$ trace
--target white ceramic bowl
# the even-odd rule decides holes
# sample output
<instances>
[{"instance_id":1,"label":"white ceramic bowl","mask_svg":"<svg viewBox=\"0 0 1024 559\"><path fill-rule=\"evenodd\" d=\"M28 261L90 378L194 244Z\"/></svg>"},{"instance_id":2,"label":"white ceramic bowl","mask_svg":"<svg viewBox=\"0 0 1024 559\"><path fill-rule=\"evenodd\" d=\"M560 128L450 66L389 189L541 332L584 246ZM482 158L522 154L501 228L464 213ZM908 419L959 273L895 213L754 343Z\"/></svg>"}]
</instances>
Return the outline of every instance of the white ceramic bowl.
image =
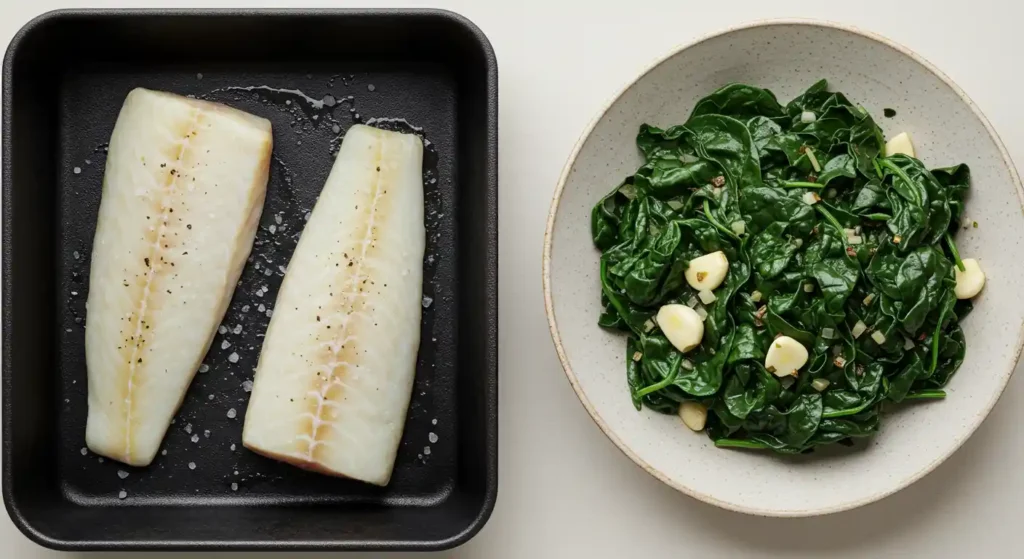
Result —
<instances>
[{"instance_id":1,"label":"white ceramic bowl","mask_svg":"<svg viewBox=\"0 0 1024 559\"><path fill-rule=\"evenodd\" d=\"M769 21L726 30L674 51L642 74L610 103L583 135L569 159L554 196L544 244L543 281L549 324L560 360L577 395L602 430L632 460L666 484L696 498L732 510L769 516L808 516L846 510L878 500L914 482L940 464L973 433L997 401L1012 372L1024 341L1024 194L1015 169L994 130L972 101L945 75L911 51L880 37L839 25L802 21ZM949 385L947 400L907 406L883 418L883 430L861 451L840 448L792 459L763 453L716 449L705 434L688 431L677 417L633 409L626 385L624 336L599 329L599 255L590 238L588 214L597 200L642 163L633 139L641 122L664 127L683 122L699 98L730 82L742 82L772 89L784 103L820 78L828 78L831 89L841 91L873 113L889 138L900 131L910 131L920 157L930 168L968 162L974 178L965 213L980 225L957 236L961 254L979 259L989 279L964 325L968 346L965 363ZM887 106L898 110L894 118L881 117Z\"/></svg>"}]
</instances>

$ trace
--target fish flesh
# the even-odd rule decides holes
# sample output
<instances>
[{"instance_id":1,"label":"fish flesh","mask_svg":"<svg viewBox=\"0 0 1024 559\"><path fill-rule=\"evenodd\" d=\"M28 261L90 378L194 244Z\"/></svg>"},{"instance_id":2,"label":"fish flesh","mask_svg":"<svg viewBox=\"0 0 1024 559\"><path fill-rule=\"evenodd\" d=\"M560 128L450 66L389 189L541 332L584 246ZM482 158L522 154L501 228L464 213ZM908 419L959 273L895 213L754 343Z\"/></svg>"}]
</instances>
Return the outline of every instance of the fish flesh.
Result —
<instances>
[{"instance_id":1,"label":"fish flesh","mask_svg":"<svg viewBox=\"0 0 1024 559\"><path fill-rule=\"evenodd\" d=\"M250 251L265 199L272 146L271 122L227 106L139 88L129 93L121 109L110 140L91 262L87 309L86 348L88 391L87 445L93 452L136 467L150 464L217 330Z\"/></svg>"},{"instance_id":2,"label":"fish flesh","mask_svg":"<svg viewBox=\"0 0 1024 559\"><path fill-rule=\"evenodd\" d=\"M110 140L92 256L87 311L86 348L89 406L86 431L86 444L93 452L137 467L151 463L196 371L211 344L250 251L265 199L272 146L271 122L224 105L138 88L127 94Z\"/></svg>"},{"instance_id":3,"label":"fish flesh","mask_svg":"<svg viewBox=\"0 0 1024 559\"><path fill-rule=\"evenodd\" d=\"M422 264L425 241L422 171L423 145L419 137L355 124L348 130L330 174L288 266L263 345L243 428L243 444L252 451L314 471L384 485L389 482L404 425L415 374L422 308Z\"/></svg>"}]
</instances>

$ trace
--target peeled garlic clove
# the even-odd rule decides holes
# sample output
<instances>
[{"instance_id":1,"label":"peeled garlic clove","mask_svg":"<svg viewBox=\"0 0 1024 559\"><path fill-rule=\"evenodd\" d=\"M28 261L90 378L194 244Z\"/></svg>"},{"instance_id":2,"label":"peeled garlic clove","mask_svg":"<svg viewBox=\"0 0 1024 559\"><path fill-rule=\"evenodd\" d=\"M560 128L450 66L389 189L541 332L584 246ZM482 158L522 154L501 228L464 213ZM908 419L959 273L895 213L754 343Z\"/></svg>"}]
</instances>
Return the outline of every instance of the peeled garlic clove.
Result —
<instances>
[{"instance_id":1,"label":"peeled garlic clove","mask_svg":"<svg viewBox=\"0 0 1024 559\"><path fill-rule=\"evenodd\" d=\"M954 289L957 299L967 299L972 298L978 294L984 287L986 281L986 277L979 264L975 259L963 259L962 263L965 269L963 272L957 267L954 268L956 284Z\"/></svg>"},{"instance_id":2,"label":"peeled garlic clove","mask_svg":"<svg viewBox=\"0 0 1024 559\"><path fill-rule=\"evenodd\" d=\"M679 410L679 415L686 426L694 431L700 431L704 429L707 417L707 410L705 406L697 402L687 401L681 404Z\"/></svg>"},{"instance_id":3,"label":"peeled garlic clove","mask_svg":"<svg viewBox=\"0 0 1024 559\"><path fill-rule=\"evenodd\" d=\"M897 154L904 154L912 157L916 157L914 148L910 136L907 132L903 132L894 137L887 142L885 148L885 152L886 156L891 156Z\"/></svg>"},{"instance_id":4,"label":"peeled garlic clove","mask_svg":"<svg viewBox=\"0 0 1024 559\"><path fill-rule=\"evenodd\" d=\"M807 363L809 355L807 349L793 338L786 336L780 336L772 342L765 359L765 366L768 371L779 377L796 376L799 369Z\"/></svg>"},{"instance_id":5,"label":"peeled garlic clove","mask_svg":"<svg viewBox=\"0 0 1024 559\"><path fill-rule=\"evenodd\" d=\"M717 251L691 260L687 269L684 274L689 285L694 289L700 291L705 290L710 291L720 286L724 280L729 268L728 259L722 251Z\"/></svg>"},{"instance_id":6,"label":"peeled garlic clove","mask_svg":"<svg viewBox=\"0 0 1024 559\"><path fill-rule=\"evenodd\" d=\"M670 304L661 307L657 315L657 323L668 340L681 352L685 353L692 350L700 344L704 331L704 324L698 313L693 309L685 305L677 304Z\"/></svg>"}]
</instances>

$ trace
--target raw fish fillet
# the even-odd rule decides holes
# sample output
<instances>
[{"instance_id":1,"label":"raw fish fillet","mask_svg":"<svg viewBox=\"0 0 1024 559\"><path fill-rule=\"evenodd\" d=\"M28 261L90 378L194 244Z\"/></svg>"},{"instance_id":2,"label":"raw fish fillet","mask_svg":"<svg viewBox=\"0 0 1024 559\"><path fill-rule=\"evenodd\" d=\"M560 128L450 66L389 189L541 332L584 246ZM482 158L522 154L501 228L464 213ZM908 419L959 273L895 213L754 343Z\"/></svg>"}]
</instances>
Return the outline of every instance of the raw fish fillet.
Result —
<instances>
[{"instance_id":1,"label":"raw fish fillet","mask_svg":"<svg viewBox=\"0 0 1024 559\"><path fill-rule=\"evenodd\" d=\"M190 383L214 337L250 251L264 203L272 145L270 122L226 106L137 88L126 97L112 134L105 170L100 208L91 261L86 337L89 406L86 433L87 446L95 453L135 466L146 466L152 461Z\"/></svg>"},{"instance_id":2,"label":"raw fish fillet","mask_svg":"<svg viewBox=\"0 0 1024 559\"><path fill-rule=\"evenodd\" d=\"M416 136L356 125L348 130L327 182L300 239L285 276L263 346L243 429L243 444L255 452L312 470L386 486L390 478L403 429L415 373L422 307L422 263L425 239L422 174L422 141Z\"/></svg>"}]
</instances>

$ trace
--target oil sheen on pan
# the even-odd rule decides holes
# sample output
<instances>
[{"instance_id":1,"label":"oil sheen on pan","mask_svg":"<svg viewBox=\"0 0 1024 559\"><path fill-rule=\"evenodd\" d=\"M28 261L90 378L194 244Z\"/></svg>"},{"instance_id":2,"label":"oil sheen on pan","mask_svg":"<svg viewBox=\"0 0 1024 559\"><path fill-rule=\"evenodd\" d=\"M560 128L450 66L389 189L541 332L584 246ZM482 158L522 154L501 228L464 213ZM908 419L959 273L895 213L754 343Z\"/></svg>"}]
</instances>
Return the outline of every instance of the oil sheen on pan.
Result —
<instances>
[{"instance_id":1,"label":"oil sheen on pan","mask_svg":"<svg viewBox=\"0 0 1024 559\"><path fill-rule=\"evenodd\" d=\"M150 464L215 334L251 248L264 203L272 147L271 126L267 120L222 105L136 88L125 99L111 138L91 265L86 337L88 393L87 445L93 452L136 467Z\"/></svg>"},{"instance_id":2,"label":"oil sheen on pan","mask_svg":"<svg viewBox=\"0 0 1024 559\"><path fill-rule=\"evenodd\" d=\"M423 144L417 136L357 125L348 130L322 193L301 236L279 294L260 357L243 432L243 442L250 450L311 470L380 485L388 484L402 433L415 373L422 307L422 264L425 242L422 172Z\"/></svg>"}]
</instances>

